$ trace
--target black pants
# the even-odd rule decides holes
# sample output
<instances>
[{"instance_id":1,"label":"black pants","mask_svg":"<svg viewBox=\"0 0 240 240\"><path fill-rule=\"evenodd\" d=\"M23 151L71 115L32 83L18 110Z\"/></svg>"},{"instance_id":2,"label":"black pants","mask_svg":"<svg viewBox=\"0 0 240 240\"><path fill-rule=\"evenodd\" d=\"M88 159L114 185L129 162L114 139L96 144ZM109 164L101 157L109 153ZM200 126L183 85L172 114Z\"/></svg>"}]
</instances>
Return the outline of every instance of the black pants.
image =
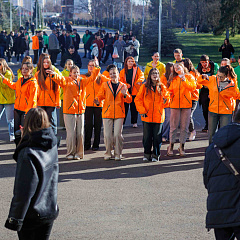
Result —
<instances>
[{"instance_id":1,"label":"black pants","mask_svg":"<svg viewBox=\"0 0 240 240\"><path fill-rule=\"evenodd\" d=\"M125 116L124 123L122 124L126 124L125 123L127 116L129 108L129 106L130 104L131 117L131 124L133 124L137 123L138 116L138 112L137 112L134 100L136 96L132 96L132 102L129 104L130 103L124 103L125 107Z\"/></svg>"},{"instance_id":2,"label":"black pants","mask_svg":"<svg viewBox=\"0 0 240 240\"><path fill-rule=\"evenodd\" d=\"M7 54L8 62L11 62L12 58L12 49L8 49L6 53Z\"/></svg>"},{"instance_id":3,"label":"black pants","mask_svg":"<svg viewBox=\"0 0 240 240\"><path fill-rule=\"evenodd\" d=\"M38 60L38 48L37 50L33 50L34 54L33 64L37 64Z\"/></svg>"},{"instance_id":4,"label":"black pants","mask_svg":"<svg viewBox=\"0 0 240 240\"><path fill-rule=\"evenodd\" d=\"M150 159L151 155L151 153L153 157L157 159L160 157L160 150L162 142L162 123L153 123L143 122L143 140L144 152L144 156ZM153 151L152 149L153 146Z\"/></svg>"},{"instance_id":5,"label":"black pants","mask_svg":"<svg viewBox=\"0 0 240 240\"><path fill-rule=\"evenodd\" d=\"M24 228L24 224L23 223L23 227L18 233L19 240L47 240L49 239L53 224L53 221L50 221L52 222L37 225L37 226L30 228L31 227Z\"/></svg>"},{"instance_id":6,"label":"black pants","mask_svg":"<svg viewBox=\"0 0 240 240\"><path fill-rule=\"evenodd\" d=\"M57 49L48 49L48 50L52 64L55 64L57 59L57 54L58 56L59 50Z\"/></svg>"},{"instance_id":7,"label":"black pants","mask_svg":"<svg viewBox=\"0 0 240 240\"><path fill-rule=\"evenodd\" d=\"M205 127L208 128L208 116L209 100L210 102L208 95L209 97L209 90L206 88L202 88L199 96L199 102L202 106L203 118L204 116L205 122Z\"/></svg>"},{"instance_id":8,"label":"black pants","mask_svg":"<svg viewBox=\"0 0 240 240\"><path fill-rule=\"evenodd\" d=\"M215 228L214 231L216 240L233 240L235 239L240 240L240 228L239 226L237 227L221 228Z\"/></svg>"},{"instance_id":9,"label":"black pants","mask_svg":"<svg viewBox=\"0 0 240 240\"><path fill-rule=\"evenodd\" d=\"M104 59L103 61L104 63L108 60L110 53L112 57L113 50L106 50L106 54Z\"/></svg>"},{"instance_id":10,"label":"black pants","mask_svg":"<svg viewBox=\"0 0 240 240\"><path fill-rule=\"evenodd\" d=\"M20 130L20 124L23 128L24 122L25 112L15 109L14 110L14 127L15 141L14 141L16 145L17 146L21 139L21 133L17 130Z\"/></svg>"},{"instance_id":11,"label":"black pants","mask_svg":"<svg viewBox=\"0 0 240 240\"><path fill-rule=\"evenodd\" d=\"M85 142L84 144L85 148L90 148L91 146L91 140L93 128L94 126L94 137L93 148L98 148L100 143L100 138L102 122L102 108L98 107L86 107L85 116ZM94 118L94 123L93 121Z\"/></svg>"}]
</instances>

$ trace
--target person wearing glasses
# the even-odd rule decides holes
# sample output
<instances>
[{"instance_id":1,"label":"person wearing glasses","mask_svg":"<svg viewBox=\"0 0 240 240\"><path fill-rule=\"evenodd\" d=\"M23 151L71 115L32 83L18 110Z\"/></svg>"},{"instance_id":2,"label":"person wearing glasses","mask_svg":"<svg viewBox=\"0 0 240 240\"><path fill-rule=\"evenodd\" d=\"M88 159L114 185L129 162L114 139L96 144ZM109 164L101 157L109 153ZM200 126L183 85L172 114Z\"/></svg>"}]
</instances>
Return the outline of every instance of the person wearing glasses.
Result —
<instances>
[{"instance_id":1,"label":"person wearing glasses","mask_svg":"<svg viewBox=\"0 0 240 240\"><path fill-rule=\"evenodd\" d=\"M206 74L199 76L197 80L198 83L208 87L209 91L209 97L210 99L208 117L208 132L209 144L211 144L218 125L220 126L220 128L227 125L231 122L232 118L233 108L232 104L233 104L232 98L237 99L239 98L239 90L235 87L235 83L231 79L235 78L234 70L231 66L227 65L227 66L220 67L218 71L216 76L209 76Z\"/></svg>"}]
</instances>

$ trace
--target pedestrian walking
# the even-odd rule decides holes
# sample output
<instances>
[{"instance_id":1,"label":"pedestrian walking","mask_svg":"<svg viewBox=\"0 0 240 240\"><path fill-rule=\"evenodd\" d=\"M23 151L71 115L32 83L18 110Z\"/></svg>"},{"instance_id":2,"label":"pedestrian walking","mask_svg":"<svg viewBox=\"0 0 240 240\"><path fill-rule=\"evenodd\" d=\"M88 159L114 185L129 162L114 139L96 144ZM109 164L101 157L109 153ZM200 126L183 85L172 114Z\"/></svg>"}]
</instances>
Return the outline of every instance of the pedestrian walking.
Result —
<instances>
[{"instance_id":1,"label":"pedestrian walking","mask_svg":"<svg viewBox=\"0 0 240 240\"><path fill-rule=\"evenodd\" d=\"M56 64L57 57L59 52L60 52L59 43L58 39L56 35L56 31L54 28L52 31L52 34L50 34L49 39L48 51L51 58L51 62L53 65Z\"/></svg>"},{"instance_id":2,"label":"pedestrian walking","mask_svg":"<svg viewBox=\"0 0 240 240\"><path fill-rule=\"evenodd\" d=\"M91 35L89 34L89 30L86 30L84 35L83 36L82 40L84 45L84 54L83 58L86 58L87 56L87 50L88 50L86 45L88 40L89 40L89 39Z\"/></svg>"},{"instance_id":3,"label":"pedestrian walking","mask_svg":"<svg viewBox=\"0 0 240 240\"><path fill-rule=\"evenodd\" d=\"M104 46L104 44L99 34L97 36L97 40L96 38L93 42L93 44L96 43L98 48L98 59L99 63L100 63L102 55L102 50Z\"/></svg>"},{"instance_id":4,"label":"pedestrian walking","mask_svg":"<svg viewBox=\"0 0 240 240\"><path fill-rule=\"evenodd\" d=\"M39 43L38 36L39 38L39 34L37 30L34 36L32 36L32 49L34 53L34 55L33 64L37 64L38 60Z\"/></svg>"},{"instance_id":5,"label":"pedestrian walking","mask_svg":"<svg viewBox=\"0 0 240 240\"><path fill-rule=\"evenodd\" d=\"M133 45L131 48L136 50L137 54L138 55L134 56L134 61L135 59L136 65L138 63L139 55L140 44L138 40L137 41L136 36L132 36L132 40L128 42L130 43L134 44Z\"/></svg>"},{"instance_id":6,"label":"pedestrian walking","mask_svg":"<svg viewBox=\"0 0 240 240\"><path fill-rule=\"evenodd\" d=\"M126 45L125 41L123 41L123 37L120 35L118 39L114 39L114 43L113 47L116 48L118 57L116 58L112 57L114 58L113 64L115 64L120 71L122 70L124 61L124 49Z\"/></svg>"},{"instance_id":7,"label":"pedestrian walking","mask_svg":"<svg viewBox=\"0 0 240 240\"><path fill-rule=\"evenodd\" d=\"M227 125L231 122L232 118L232 114L234 109L233 105L232 98L238 99L239 95L239 90L235 86L234 81L227 77L229 76L232 78L236 78L236 73L235 75L234 70L231 66L227 65L228 66L220 67L216 76L208 76L206 73L198 77L198 83L208 87L209 91L209 98L210 100L208 118L208 134L209 144L211 144L218 125L220 128Z\"/></svg>"},{"instance_id":8,"label":"pedestrian walking","mask_svg":"<svg viewBox=\"0 0 240 240\"><path fill-rule=\"evenodd\" d=\"M71 59L74 63L74 65L76 65L80 68L82 67L82 63L81 58L77 51L76 51L74 46L72 44L70 47L69 45L68 51L65 53L64 54L62 58L61 57L61 61L60 66L63 67L64 67L67 59Z\"/></svg>"},{"instance_id":9,"label":"pedestrian walking","mask_svg":"<svg viewBox=\"0 0 240 240\"><path fill-rule=\"evenodd\" d=\"M127 85L128 90L129 94L131 94L133 101L129 104L130 103L125 102L124 104L125 108L125 116L124 121L124 125L128 114L129 106L130 104L131 117L131 124L133 124L133 128L137 128L138 112L136 108L134 100L144 80L144 74L136 64L136 63L133 57L127 57L124 64L124 69L122 69L119 75L120 79L120 83L121 82Z\"/></svg>"},{"instance_id":10,"label":"pedestrian walking","mask_svg":"<svg viewBox=\"0 0 240 240\"><path fill-rule=\"evenodd\" d=\"M46 51L48 48L49 41L49 37L45 31L43 31L43 35L44 47L43 52L46 53Z\"/></svg>"},{"instance_id":11,"label":"pedestrian walking","mask_svg":"<svg viewBox=\"0 0 240 240\"><path fill-rule=\"evenodd\" d=\"M26 115L22 137L20 143L17 147L13 156L14 160L17 162L13 196L9 212L8 218L5 224L5 227L11 230L17 231L19 240L36 240L34 239L48 240L50 235L54 220L57 218L59 210L57 204L57 195L58 173L59 172L58 161L57 140L50 126L47 114L42 108L31 108Z\"/></svg>"},{"instance_id":12,"label":"pedestrian walking","mask_svg":"<svg viewBox=\"0 0 240 240\"><path fill-rule=\"evenodd\" d=\"M20 130L20 126L24 126L24 122L25 114L32 108L38 107L37 106L37 95L38 87L36 79L32 76L33 65L31 63L27 62L25 63L24 63L21 70L22 72L23 77L19 78L17 82L13 82L7 78L4 77L3 74L0 74L1 78L3 79L3 83L7 85L11 89L15 90L16 100L15 98L14 111L14 126L15 142L16 146L17 146L20 140L19 134L18 136L16 131Z\"/></svg>"},{"instance_id":13,"label":"pedestrian walking","mask_svg":"<svg viewBox=\"0 0 240 240\"><path fill-rule=\"evenodd\" d=\"M13 38L14 34L12 31L11 31L9 35L7 36L6 43L6 52L8 61L9 62L7 63L12 65L13 64L12 61L13 48L14 42Z\"/></svg>"},{"instance_id":14,"label":"pedestrian walking","mask_svg":"<svg viewBox=\"0 0 240 240\"><path fill-rule=\"evenodd\" d=\"M39 56L40 56L43 50L44 46L44 42L43 35L42 31L39 31L39 37L38 35L39 45L39 53L38 51Z\"/></svg>"},{"instance_id":15,"label":"pedestrian walking","mask_svg":"<svg viewBox=\"0 0 240 240\"><path fill-rule=\"evenodd\" d=\"M211 145L206 150L204 162L203 177L204 185L208 192L207 205L206 228L209 229L214 229L215 237L216 240L221 240L240 239L240 231L239 214L238 210L240 207L240 187L239 183L240 155L240 150L239 146L240 142L240 111L238 110L235 116L234 121L226 126L219 129L215 136Z\"/></svg>"},{"instance_id":16,"label":"pedestrian walking","mask_svg":"<svg viewBox=\"0 0 240 240\"><path fill-rule=\"evenodd\" d=\"M174 145L176 141L177 131L180 123L180 138L179 136L180 145L178 149L180 156L185 156L185 144L187 137L192 105L192 93L196 90L196 85L195 81L193 77L184 66L182 63L174 63L173 78L168 89L170 93L171 98L170 105L171 110L170 121L170 143L167 149L167 156L173 156L173 151Z\"/></svg>"},{"instance_id":17,"label":"pedestrian walking","mask_svg":"<svg viewBox=\"0 0 240 240\"><path fill-rule=\"evenodd\" d=\"M219 52L222 52L222 59L225 58L231 59L231 55L234 54L235 51L232 45L229 41L229 39L225 39L224 42L219 49Z\"/></svg>"},{"instance_id":18,"label":"pedestrian walking","mask_svg":"<svg viewBox=\"0 0 240 240\"><path fill-rule=\"evenodd\" d=\"M10 142L14 141L15 138L14 133L14 109L15 95L15 91L3 83L3 79L4 78L0 77L0 120L1 120L5 109L6 121L7 119L8 130ZM14 77L15 77L11 69L8 65L5 59L1 58L0 59L0 72L4 77L10 81L13 81Z\"/></svg>"},{"instance_id":19,"label":"pedestrian walking","mask_svg":"<svg viewBox=\"0 0 240 240\"><path fill-rule=\"evenodd\" d=\"M110 54L112 58L113 50L113 46L114 40L112 36L112 33L110 33L109 32L108 37L106 40L105 46L106 52L105 59L104 57L103 63L105 64L107 61L109 57Z\"/></svg>"},{"instance_id":20,"label":"pedestrian walking","mask_svg":"<svg viewBox=\"0 0 240 240\"><path fill-rule=\"evenodd\" d=\"M105 104L103 105L102 114L104 130L104 141L106 149L104 156L104 160L109 160L113 158L117 161L122 160L123 139L122 132L123 126L123 122L125 117L125 113L124 102L131 103L132 99L131 95L128 93L127 86L119 81L119 73L117 67L113 64L109 70L109 72L111 81L103 83L94 102L98 106L103 99Z\"/></svg>"},{"instance_id":21,"label":"pedestrian walking","mask_svg":"<svg viewBox=\"0 0 240 240\"><path fill-rule=\"evenodd\" d=\"M157 68L152 68L149 73L148 77L146 81L141 87L135 98L135 102L137 110L141 116L141 119L143 123L143 138L144 154L143 161L151 161L156 162L160 160L160 150L162 142L162 125L164 121L165 116L164 111L164 104L169 98L169 94L166 87L160 81L160 74Z\"/></svg>"},{"instance_id":22,"label":"pedestrian walking","mask_svg":"<svg viewBox=\"0 0 240 240\"><path fill-rule=\"evenodd\" d=\"M6 47L7 40L5 34L4 36L4 31L1 31L0 36L0 58L4 58L4 54Z\"/></svg>"}]
</instances>

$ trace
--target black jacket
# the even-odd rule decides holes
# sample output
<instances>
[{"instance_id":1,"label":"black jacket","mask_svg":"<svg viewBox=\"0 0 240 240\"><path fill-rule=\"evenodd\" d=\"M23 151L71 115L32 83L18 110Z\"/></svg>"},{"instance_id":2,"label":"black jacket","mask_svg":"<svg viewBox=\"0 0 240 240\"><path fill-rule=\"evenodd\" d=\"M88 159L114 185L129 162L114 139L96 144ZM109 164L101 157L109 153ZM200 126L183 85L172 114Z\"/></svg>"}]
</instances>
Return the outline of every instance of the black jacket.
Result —
<instances>
[{"instance_id":1,"label":"black jacket","mask_svg":"<svg viewBox=\"0 0 240 240\"><path fill-rule=\"evenodd\" d=\"M221 160L217 156L213 146L216 144L230 160L236 168L240 169L240 124L236 123L232 123L220 129L214 136L213 143L207 148L204 163L204 170L203 172L204 184L208 191L207 206L208 211L206 219L206 228L220 228L240 226L240 182L230 171Z\"/></svg>"},{"instance_id":2,"label":"black jacket","mask_svg":"<svg viewBox=\"0 0 240 240\"><path fill-rule=\"evenodd\" d=\"M58 163L57 140L51 128L47 128L36 132L32 132L31 137L26 136L16 150L14 154L14 158L17 162L17 166L16 171L14 187L14 195L12 200L8 219L5 224L5 227L16 231L20 231L22 225L35 225L35 224L55 219L58 215L57 196L58 170L59 171Z\"/></svg>"},{"instance_id":3,"label":"black jacket","mask_svg":"<svg viewBox=\"0 0 240 240\"><path fill-rule=\"evenodd\" d=\"M65 63L67 59L69 59L73 60L74 64L78 66L80 69L82 66L81 58L77 51L75 51L72 55L68 52L70 51L66 51L61 59L61 61L60 66L63 67L65 66Z\"/></svg>"},{"instance_id":4,"label":"black jacket","mask_svg":"<svg viewBox=\"0 0 240 240\"><path fill-rule=\"evenodd\" d=\"M5 35L1 33L0 36L0 46L5 48L6 46L6 41L7 43Z\"/></svg>"},{"instance_id":5,"label":"black jacket","mask_svg":"<svg viewBox=\"0 0 240 240\"><path fill-rule=\"evenodd\" d=\"M234 53L234 49L232 45L230 44L224 44L219 48L219 52L222 52L222 58L226 58L230 59L231 55L232 54Z\"/></svg>"},{"instance_id":6,"label":"black jacket","mask_svg":"<svg viewBox=\"0 0 240 240\"><path fill-rule=\"evenodd\" d=\"M9 50L9 49L13 48L13 38L10 33L7 37L6 44L6 49Z\"/></svg>"}]
</instances>

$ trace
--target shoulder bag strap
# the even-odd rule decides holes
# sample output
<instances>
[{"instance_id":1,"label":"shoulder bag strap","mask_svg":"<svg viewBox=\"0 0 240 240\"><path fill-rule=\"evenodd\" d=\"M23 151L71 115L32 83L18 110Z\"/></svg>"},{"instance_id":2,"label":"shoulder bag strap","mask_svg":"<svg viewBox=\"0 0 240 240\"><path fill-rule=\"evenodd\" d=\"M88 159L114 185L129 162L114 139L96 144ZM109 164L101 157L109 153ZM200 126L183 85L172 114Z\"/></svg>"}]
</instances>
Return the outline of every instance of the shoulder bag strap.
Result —
<instances>
[{"instance_id":1,"label":"shoulder bag strap","mask_svg":"<svg viewBox=\"0 0 240 240\"><path fill-rule=\"evenodd\" d=\"M218 146L214 144L214 148L216 153L218 157L230 171L240 182L240 174L239 172L229 159L224 155L222 151Z\"/></svg>"}]
</instances>

